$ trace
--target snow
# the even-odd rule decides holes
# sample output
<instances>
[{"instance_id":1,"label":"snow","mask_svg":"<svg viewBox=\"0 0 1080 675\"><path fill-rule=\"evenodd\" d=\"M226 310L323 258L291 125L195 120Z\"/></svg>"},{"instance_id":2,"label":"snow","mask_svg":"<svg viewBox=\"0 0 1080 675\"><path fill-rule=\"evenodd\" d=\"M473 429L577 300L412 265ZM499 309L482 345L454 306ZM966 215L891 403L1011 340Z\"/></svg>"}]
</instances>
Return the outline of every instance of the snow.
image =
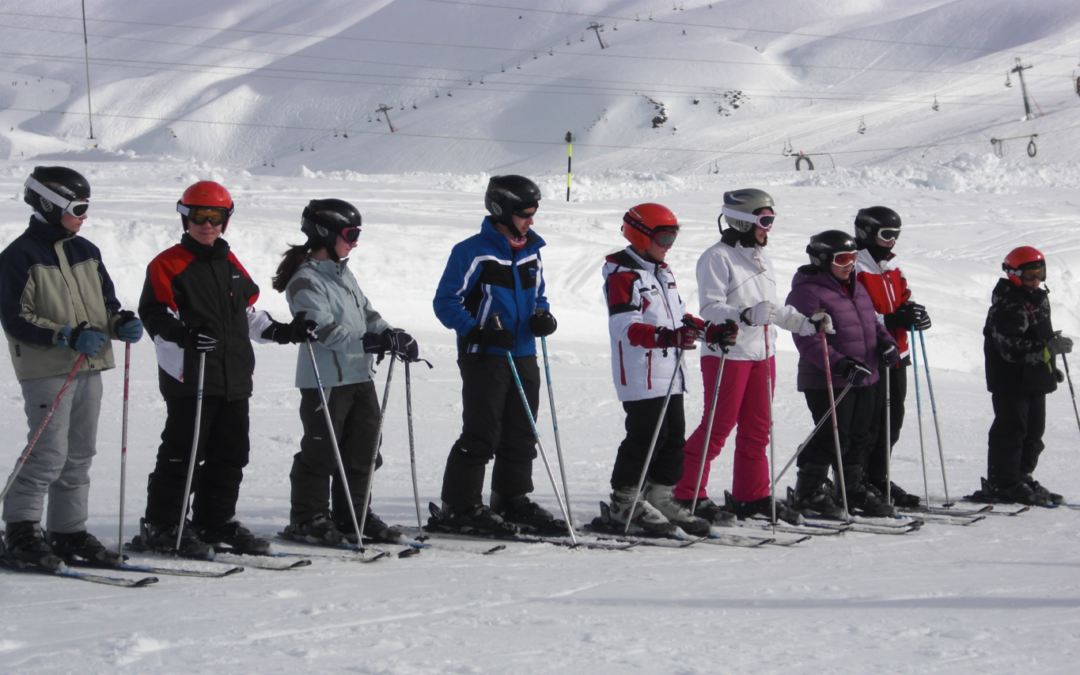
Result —
<instances>
[{"instance_id":1,"label":"snow","mask_svg":"<svg viewBox=\"0 0 1080 675\"><path fill-rule=\"evenodd\" d=\"M574 517L587 522L605 495L624 416L612 389L599 268L603 255L621 247L620 215L635 202L661 201L679 215L683 232L669 259L689 307L697 307L694 262L714 240L721 192L751 185L769 190L781 215L768 246L783 280L804 262L808 236L826 229L848 229L857 208L884 203L901 213L905 224L898 251L913 290L935 321L926 336L951 498L973 491L985 470L985 436L993 415L982 377L981 327L1003 255L1016 245L1033 244L1047 254L1056 328L1080 335L1080 236L1076 228L1079 128L1073 79L1080 8L1071 2L956 1L755 3L739 0L670 4L639 1L536 2L519 11L428 1L88 3L91 57L91 68L95 140L89 140L80 23L34 16L78 16L73 2L0 3L8 53L0 82L0 247L26 227L20 185L36 164L69 164L91 179L95 200L83 234L101 248L124 306L136 306L148 260L180 237L175 202L185 185L202 178L227 185L238 206L225 238L264 291L258 305L283 319L288 309L268 281L288 243L300 242L299 213L310 198L346 198L362 211L365 228L351 267L377 310L416 336L434 368L412 368L421 503L437 499L445 456L460 429L460 387L452 335L436 321L429 302L451 246L478 229L487 177L513 171L536 177L546 195L535 228L548 242L544 264L559 330L548 342ZM929 524L913 535L817 537L796 547L747 550L701 544L683 550L571 551L544 545L516 545L487 557L484 543L456 542L425 550L417 557L365 565L316 559L310 568L286 572L250 570L227 579L163 578L151 589L127 590L27 575L0 574L0 672L249 672L473 673L524 672L1018 672L1072 673L1080 624L1079 540L1073 511L1039 509L1015 518L991 517L968 528ZM270 535L287 523L290 461L301 436L292 347L258 346L250 457L238 507L241 521ZM164 417L151 344L134 345L124 537L135 535ZM107 544L117 544L122 368L107 373L88 526ZM402 370L393 376L374 509L390 523L414 523ZM1078 502L1077 422L1066 387L1048 398L1047 448L1035 477ZM796 357L791 339L780 337L775 450L782 466L812 426L803 400L794 389ZM921 494L923 481L914 387L909 383L908 416L892 465L896 482ZM0 461L14 462L26 429L21 394L7 359L0 367L0 434L11 440ZM945 498L926 381L920 379L927 472L932 497ZM1024 75L1045 116L1023 123L1019 84L1001 86L1016 56L1035 66ZM781 151L786 140L813 156L817 171L797 172ZM575 134L573 200L565 203L565 132ZM695 392L687 398L687 419L696 422L703 409L696 355L689 356ZM714 465L712 497L730 485L731 448ZM729 116L717 115L723 92L739 88L749 99ZM381 102L391 106L397 134L366 118ZM545 394L539 422L548 455L556 454ZM554 510L551 488L538 461L535 497ZM607 51L582 31L591 19L606 24ZM647 96L664 103L669 122L654 130ZM1016 137L998 158L988 139ZM1023 150L1037 132L1038 155Z\"/></svg>"}]
</instances>

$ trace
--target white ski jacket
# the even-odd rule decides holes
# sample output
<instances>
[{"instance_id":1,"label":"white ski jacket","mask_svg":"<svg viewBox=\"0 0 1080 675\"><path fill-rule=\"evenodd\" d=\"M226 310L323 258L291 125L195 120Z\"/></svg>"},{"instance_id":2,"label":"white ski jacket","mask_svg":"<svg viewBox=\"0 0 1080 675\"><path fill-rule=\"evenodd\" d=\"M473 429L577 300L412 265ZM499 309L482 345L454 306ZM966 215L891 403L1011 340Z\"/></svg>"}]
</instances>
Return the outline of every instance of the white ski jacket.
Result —
<instances>
[{"instance_id":1,"label":"white ski jacket","mask_svg":"<svg viewBox=\"0 0 1080 675\"><path fill-rule=\"evenodd\" d=\"M609 333L611 342L613 378L620 401L643 400L665 396L675 371L679 351L674 348L662 349L657 346L656 333L659 327L674 329L681 327L686 308L678 293L674 276L667 265L648 262L628 248L608 256L602 269L605 296L609 314ZM686 393L686 365L684 360L672 391L673 395Z\"/></svg>"},{"instance_id":2,"label":"white ski jacket","mask_svg":"<svg viewBox=\"0 0 1080 675\"><path fill-rule=\"evenodd\" d=\"M776 325L793 332L798 332L807 318L792 307L781 305L778 299L773 264L763 248L758 246L748 248L738 241L736 232L730 229L725 231L720 241L702 254L697 264L697 277L701 318L713 323L721 323L729 319L740 324L736 345L730 349L727 358L742 361L760 361L766 359L764 326L748 326L739 319L743 310L765 300L777 305L776 317L770 329L769 342L769 356L774 355L777 336Z\"/></svg>"}]
</instances>

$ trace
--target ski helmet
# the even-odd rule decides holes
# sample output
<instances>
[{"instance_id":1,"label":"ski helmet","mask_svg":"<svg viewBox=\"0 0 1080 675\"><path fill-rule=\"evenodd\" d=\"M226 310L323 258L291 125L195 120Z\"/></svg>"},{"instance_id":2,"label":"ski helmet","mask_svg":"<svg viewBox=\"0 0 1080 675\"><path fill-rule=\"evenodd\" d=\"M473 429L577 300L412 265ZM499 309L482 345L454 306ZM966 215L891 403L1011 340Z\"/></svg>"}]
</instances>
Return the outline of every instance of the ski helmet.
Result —
<instances>
[{"instance_id":1,"label":"ski helmet","mask_svg":"<svg viewBox=\"0 0 1080 675\"><path fill-rule=\"evenodd\" d=\"M854 254L857 250L857 246L853 237L847 233L839 230L830 230L815 235L811 238L806 250L810 257L811 262L816 268L827 269L836 254L849 252Z\"/></svg>"},{"instance_id":2,"label":"ski helmet","mask_svg":"<svg viewBox=\"0 0 1080 675\"><path fill-rule=\"evenodd\" d=\"M635 247L642 250L649 249L655 236L662 233L678 234L679 225L675 215L665 206L653 203L645 203L633 207L623 216L622 234Z\"/></svg>"},{"instance_id":3,"label":"ski helmet","mask_svg":"<svg viewBox=\"0 0 1080 675\"><path fill-rule=\"evenodd\" d=\"M883 238L889 241L894 240L898 235L902 224L900 216L890 208L882 206L875 206L859 210L854 222L855 228L855 238L860 248L868 248L874 244L880 230L896 230L891 235Z\"/></svg>"},{"instance_id":4,"label":"ski helmet","mask_svg":"<svg viewBox=\"0 0 1080 675\"><path fill-rule=\"evenodd\" d=\"M1045 280L1045 259L1042 253L1033 247L1027 246L1022 246L1012 250L1005 258L1002 267L1011 282L1018 287L1022 285L1022 273L1026 270L1043 270L1042 280Z\"/></svg>"},{"instance_id":5,"label":"ski helmet","mask_svg":"<svg viewBox=\"0 0 1080 675\"><path fill-rule=\"evenodd\" d=\"M537 209L542 196L539 187L532 181L522 176L517 175L491 176L485 195L485 205L494 222L504 225L516 236L522 236L513 222L512 215L517 214L530 208Z\"/></svg>"},{"instance_id":6,"label":"ski helmet","mask_svg":"<svg viewBox=\"0 0 1080 675\"><path fill-rule=\"evenodd\" d=\"M756 224L756 217L765 208L774 209L774 203L772 197L761 189L747 188L724 193L724 203L721 216L717 218L722 230L722 222L726 222L728 226L741 233L750 232Z\"/></svg>"},{"instance_id":7,"label":"ski helmet","mask_svg":"<svg viewBox=\"0 0 1080 675\"><path fill-rule=\"evenodd\" d=\"M190 223L203 224L209 220L213 225L221 225L223 234L226 229L229 221L234 211L234 204L230 194L222 185L212 181L200 181L193 184L186 189L177 204L177 210L182 216L182 225L186 233Z\"/></svg>"},{"instance_id":8,"label":"ski helmet","mask_svg":"<svg viewBox=\"0 0 1080 675\"><path fill-rule=\"evenodd\" d=\"M320 200L311 200L302 213L301 230L307 235L312 248L324 248L333 260L340 260L336 250L337 240L339 235L351 243L358 240L362 223L361 215L353 205L341 199L324 199Z\"/></svg>"},{"instance_id":9,"label":"ski helmet","mask_svg":"<svg viewBox=\"0 0 1080 675\"><path fill-rule=\"evenodd\" d=\"M50 167L38 166L27 179L24 186L24 201L34 209L48 223L59 226L63 213L67 212L76 217L84 216L88 208L91 191L87 179L75 170L59 166Z\"/></svg>"}]
</instances>

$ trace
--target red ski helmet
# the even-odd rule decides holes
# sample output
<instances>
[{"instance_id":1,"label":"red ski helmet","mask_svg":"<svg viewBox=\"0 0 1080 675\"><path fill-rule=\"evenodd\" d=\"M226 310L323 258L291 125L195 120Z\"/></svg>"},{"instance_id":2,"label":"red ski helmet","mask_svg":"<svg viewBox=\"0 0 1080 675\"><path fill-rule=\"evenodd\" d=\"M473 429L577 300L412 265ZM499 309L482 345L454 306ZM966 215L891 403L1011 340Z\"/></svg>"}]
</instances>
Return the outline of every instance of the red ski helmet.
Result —
<instances>
[{"instance_id":1,"label":"red ski helmet","mask_svg":"<svg viewBox=\"0 0 1080 675\"><path fill-rule=\"evenodd\" d=\"M1011 282L1016 286L1022 286L1021 274L1023 270L1041 267L1045 268L1045 259L1042 253L1033 247L1027 246L1022 246L1012 250L1005 258L1002 267Z\"/></svg>"},{"instance_id":2,"label":"red ski helmet","mask_svg":"<svg viewBox=\"0 0 1080 675\"><path fill-rule=\"evenodd\" d=\"M177 204L177 210L182 216L183 229L187 231L192 210L199 209L201 218L191 218L198 223L206 222L208 214L215 217L208 218L212 221L220 220L223 234L234 211L234 204L230 194L222 185L212 181L199 181L186 189Z\"/></svg>"},{"instance_id":3,"label":"red ski helmet","mask_svg":"<svg viewBox=\"0 0 1080 675\"><path fill-rule=\"evenodd\" d=\"M649 249L658 228L667 228L667 231L677 233L679 225L676 217L668 208L662 205L653 203L645 203L633 207L624 215L622 230L624 237L634 246L642 250Z\"/></svg>"}]
</instances>

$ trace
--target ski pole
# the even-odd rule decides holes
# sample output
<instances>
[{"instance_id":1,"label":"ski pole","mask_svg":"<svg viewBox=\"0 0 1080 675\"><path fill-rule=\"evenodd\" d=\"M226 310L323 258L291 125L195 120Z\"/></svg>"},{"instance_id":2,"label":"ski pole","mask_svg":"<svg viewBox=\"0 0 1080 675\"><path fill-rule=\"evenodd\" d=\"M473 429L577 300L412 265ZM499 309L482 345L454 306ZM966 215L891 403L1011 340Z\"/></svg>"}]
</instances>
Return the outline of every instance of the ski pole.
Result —
<instances>
[{"instance_id":1,"label":"ski pole","mask_svg":"<svg viewBox=\"0 0 1080 675\"><path fill-rule=\"evenodd\" d=\"M549 406L551 411L556 447L557 455L563 486L563 493L566 504L568 522L572 522L572 513L569 494L568 483L565 467L565 462L561 447L561 442L557 420L548 355L546 341L546 337L541 336L541 341L545 370L546 380L549 397Z\"/></svg>"},{"instance_id":2,"label":"ski pole","mask_svg":"<svg viewBox=\"0 0 1080 675\"><path fill-rule=\"evenodd\" d=\"M359 523L360 527L357 531L357 541L361 543L363 529L366 524L375 471L382 439L382 432L394 367L396 359L395 355L391 353L380 413L378 427L376 447L370 462L365 494L362 503L362 510Z\"/></svg>"},{"instance_id":3,"label":"ski pole","mask_svg":"<svg viewBox=\"0 0 1080 675\"><path fill-rule=\"evenodd\" d=\"M918 333L921 347L924 359L924 366L927 382L927 386L930 398L940 461L945 495L945 500L944 507L948 508L954 505L950 501L947 480L945 462L935 399L929 367L923 331L919 329Z\"/></svg>"},{"instance_id":4,"label":"ski pole","mask_svg":"<svg viewBox=\"0 0 1080 675\"><path fill-rule=\"evenodd\" d=\"M423 526L418 488L413 420L411 400L411 379L410 362L406 359L404 363L405 370L406 402L409 439L410 463L414 496L418 525L418 529L422 532Z\"/></svg>"},{"instance_id":5,"label":"ski pole","mask_svg":"<svg viewBox=\"0 0 1080 675\"><path fill-rule=\"evenodd\" d=\"M330 410L327 397L323 387L311 341L305 343L307 347L315 377L321 405L328 428L331 445L340 474L343 488L353 526L359 534L360 530L346 472L341 456ZM365 552L361 537L358 535L357 545L361 554Z\"/></svg>"},{"instance_id":6,"label":"ski pole","mask_svg":"<svg viewBox=\"0 0 1080 675\"><path fill-rule=\"evenodd\" d=\"M770 474L770 491L771 523L775 526L777 522L776 511L775 482L775 441L774 436L772 374L769 360L770 342L770 332L771 328L769 324L764 324L765 350L765 371L767 390L769 417L769 426L770 452L769 460Z\"/></svg>"},{"instance_id":7,"label":"ski pole","mask_svg":"<svg viewBox=\"0 0 1080 675\"><path fill-rule=\"evenodd\" d=\"M776 479L778 482L782 478L809 444L813 437L829 418L831 414L827 413L819 419L811 432L798 447L795 453L782 470L777 474ZM836 399L837 406L842 401L852 387L850 382Z\"/></svg>"},{"instance_id":8,"label":"ski pole","mask_svg":"<svg viewBox=\"0 0 1080 675\"><path fill-rule=\"evenodd\" d=\"M885 400L884 413L885 417L884 421L885 455L885 487L886 505L892 504L891 495L891 454L892 450L891 431L891 398L890 379L891 375L889 366L886 364L884 368L884 386Z\"/></svg>"},{"instance_id":9,"label":"ski pole","mask_svg":"<svg viewBox=\"0 0 1080 675\"><path fill-rule=\"evenodd\" d=\"M713 391L712 402L707 423L704 444L700 461L691 509L691 513L696 513L696 508L698 501L700 489L703 478L703 474L709 447L711 443L711 433L713 426L718 397L728 349L722 346L723 354L721 355Z\"/></svg>"},{"instance_id":10,"label":"ski pole","mask_svg":"<svg viewBox=\"0 0 1080 675\"><path fill-rule=\"evenodd\" d=\"M1069 387L1073 405L1078 424L1078 428L1080 428L1080 411L1077 407L1076 397L1072 382L1066 355L1061 354Z\"/></svg>"},{"instance_id":11,"label":"ski pole","mask_svg":"<svg viewBox=\"0 0 1080 675\"><path fill-rule=\"evenodd\" d=\"M179 521L175 549L180 550L181 540L185 525L188 510L191 487L193 479L193 474L196 461L201 422L205 372L206 352L202 351L200 353L197 386L197 395L194 432L182 502L181 517Z\"/></svg>"},{"instance_id":12,"label":"ski pole","mask_svg":"<svg viewBox=\"0 0 1080 675\"><path fill-rule=\"evenodd\" d=\"M837 471L840 488L843 499L843 513L845 522L850 520L849 510L843 466L841 446L839 437L836 407L828 350L826 332L821 332L824 355L824 361L830 405L830 412L832 421L834 441L837 458Z\"/></svg>"},{"instance_id":13,"label":"ski pole","mask_svg":"<svg viewBox=\"0 0 1080 675\"><path fill-rule=\"evenodd\" d=\"M86 359L86 354L80 354L66 381L60 390L53 404L25 449L17 461L16 465L0 495L0 503L2 503L33 449L53 415L82 363Z\"/></svg>"},{"instance_id":14,"label":"ski pole","mask_svg":"<svg viewBox=\"0 0 1080 675\"><path fill-rule=\"evenodd\" d=\"M915 386L920 449L924 482L924 493L926 500L926 506L930 505L926 464L923 428L921 412L921 400L919 384L917 357L917 351L912 344L911 352L913 361L913 374ZM913 324L909 329L913 336L915 331Z\"/></svg>"},{"instance_id":15,"label":"ski pole","mask_svg":"<svg viewBox=\"0 0 1080 675\"><path fill-rule=\"evenodd\" d=\"M121 449L120 489L119 498L119 522L118 553L123 553L124 536L123 532L125 500L127 448L128 429L129 395L131 344L125 342L125 356L123 402L122 422Z\"/></svg>"},{"instance_id":16,"label":"ski pole","mask_svg":"<svg viewBox=\"0 0 1080 675\"><path fill-rule=\"evenodd\" d=\"M672 394L674 385L679 375L686 350L679 349L675 369L668 387L653 436L651 440L638 483L635 487L635 491L624 529L624 534L628 533L633 517L649 467Z\"/></svg>"}]
</instances>

